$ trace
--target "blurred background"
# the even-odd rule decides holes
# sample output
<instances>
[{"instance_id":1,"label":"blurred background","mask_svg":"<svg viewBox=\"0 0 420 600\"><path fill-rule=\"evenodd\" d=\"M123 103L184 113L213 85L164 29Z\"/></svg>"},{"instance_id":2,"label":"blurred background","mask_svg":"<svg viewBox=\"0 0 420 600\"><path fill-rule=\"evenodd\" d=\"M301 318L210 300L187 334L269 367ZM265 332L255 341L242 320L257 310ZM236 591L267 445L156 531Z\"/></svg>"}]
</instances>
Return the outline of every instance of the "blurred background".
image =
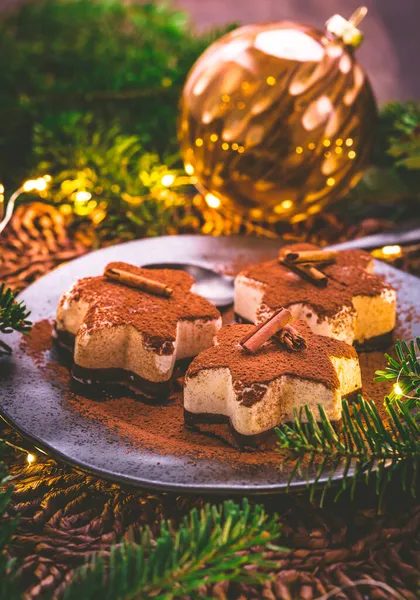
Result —
<instances>
[{"instance_id":1,"label":"blurred background","mask_svg":"<svg viewBox=\"0 0 420 600\"><path fill-rule=\"evenodd\" d=\"M365 4L370 11L361 28L365 35L364 43L358 52L359 61L369 74L376 95L379 101L412 99L420 97L420 79L415 67L419 60L420 46L419 28L420 18L420 0L366 0ZM322 28L326 20L336 12L347 18L362 2L357 0L232 0L177 0L177 5L190 11L194 23L201 29L213 26L220 26L229 21L236 21L242 24L265 21L288 19L317 26Z\"/></svg>"},{"instance_id":2,"label":"blurred background","mask_svg":"<svg viewBox=\"0 0 420 600\"><path fill-rule=\"evenodd\" d=\"M420 0L367 0L363 3L369 8L369 14L362 26L365 36L365 41L358 53L359 60L368 73L379 101L417 99L420 95L420 78L415 70L418 64L420 49L419 27L420 19ZM190 12L193 22L199 31L214 27L223 27L228 21L243 24L273 20L288 19L317 26L322 28L327 18L336 13L347 17L363 2L356 0L176 0L173 4ZM20 0L0 0L0 8L6 8L17 4Z\"/></svg>"},{"instance_id":3,"label":"blurred background","mask_svg":"<svg viewBox=\"0 0 420 600\"><path fill-rule=\"evenodd\" d=\"M252 137L255 131L249 123L228 142L221 133L238 111L252 116L258 97L241 85L234 93L236 61L215 59L209 72L223 70L209 85L203 101L183 92L188 73L199 56L224 34L241 25L286 20L325 31L325 22L336 13L348 19L363 0L163 0L132 2L121 0L0 0L0 222L4 214L0 275L6 272L12 285L19 289L57 263L93 248L137 238L173 234L288 236L293 241L307 240L323 245L376 233L414 226L420 200L420 81L418 74L420 0L365 0L369 12L360 27L365 39L358 51L344 49L352 66L349 76L334 78L334 85L341 86L339 95L333 88L333 77L320 76L315 87L324 111L326 97L338 103L330 117L335 129L327 135L322 118L310 140L298 123L303 100L301 94L297 105L284 86L275 86L274 69L283 69L260 54L254 89L262 89L267 103L259 122L263 142ZM344 95L358 80L364 68L379 105L379 120L368 85L348 103ZM44 259L22 271L21 258L35 238L42 239L37 247ZM200 115L208 100L216 112L210 130ZM314 66L289 63L287 69L296 74L295 67L311 70ZM44 262L45 253L54 254L49 263ZM399 248L394 258L402 258ZM300 40L294 50L303 48Z\"/></svg>"}]
</instances>

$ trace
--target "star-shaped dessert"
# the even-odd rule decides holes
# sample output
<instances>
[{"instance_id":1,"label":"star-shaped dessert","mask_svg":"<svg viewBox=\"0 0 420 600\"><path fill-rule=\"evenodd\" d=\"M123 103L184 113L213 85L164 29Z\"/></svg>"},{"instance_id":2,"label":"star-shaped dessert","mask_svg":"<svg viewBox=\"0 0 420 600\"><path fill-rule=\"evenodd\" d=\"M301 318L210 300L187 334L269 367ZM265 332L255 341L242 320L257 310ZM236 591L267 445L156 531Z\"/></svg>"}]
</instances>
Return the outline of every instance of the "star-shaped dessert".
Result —
<instances>
[{"instance_id":1,"label":"star-shaped dessert","mask_svg":"<svg viewBox=\"0 0 420 600\"><path fill-rule=\"evenodd\" d=\"M176 360L193 357L212 345L214 336L221 327L220 313L209 301L191 292L195 279L185 272L165 269L155 270L141 268L125 263L115 262L106 266L105 273L125 273L126 277L155 282L163 289L170 291L167 296L136 288L103 276L85 278L78 281L61 297L57 311L56 330L59 341L74 348L74 361L73 376L84 383L111 382L121 383L149 397L168 393Z\"/></svg>"},{"instance_id":2,"label":"star-shaped dessert","mask_svg":"<svg viewBox=\"0 0 420 600\"><path fill-rule=\"evenodd\" d=\"M191 363L185 376L184 398L185 420L190 425L209 422L230 422L237 437L247 439L269 431L282 423L292 421L296 409L308 404L318 415L317 406L321 404L331 421L338 421L341 417L341 399L361 391L361 374L357 354L354 348L342 341L313 334L304 322L294 322L293 327L305 338L306 348L293 352L275 337L271 337L254 353L248 353L240 343L247 334L256 328L251 325L232 325L223 327L217 335L215 346L202 352Z\"/></svg>"},{"instance_id":3,"label":"star-shaped dessert","mask_svg":"<svg viewBox=\"0 0 420 600\"><path fill-rule=\"evenodd\" d=\"M355 343L367 347L378 347L389 341L395 325L396 313L396 291L373 272L374 261L369 253L359 250L338 251L333 262L316 265L325 277L325 287L318 287L315 281L310 281L296 272L295 266L273 260L251 266L238 274L235 281L235 311L242 319L254 323L259 322L280 306L287 307L296 319L304 320L315 333L339 339L351 344ZM281 254L319 251L319 247L309 244L295 244L282 248Z\"/></svg>"}]
</instances>

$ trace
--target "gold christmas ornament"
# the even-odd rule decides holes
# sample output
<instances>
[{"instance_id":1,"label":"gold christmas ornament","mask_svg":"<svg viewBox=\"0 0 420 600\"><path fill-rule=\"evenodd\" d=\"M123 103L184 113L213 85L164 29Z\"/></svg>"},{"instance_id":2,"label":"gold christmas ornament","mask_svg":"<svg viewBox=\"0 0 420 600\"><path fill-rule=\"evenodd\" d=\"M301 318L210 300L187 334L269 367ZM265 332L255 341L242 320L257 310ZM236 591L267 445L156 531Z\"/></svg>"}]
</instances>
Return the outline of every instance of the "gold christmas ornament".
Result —
<instances>
[{"instance_id":1,"label":"gold christmas ornament","mask_svg":"<svg viewBox=\"0 0 420 600\"><path fill-rule=\"evenodd\" d=\"M363 40L357 24L367 12L363 6L348 21L337 15L328 20L326 32L289 22L244 26L224 36L205 51L192 68L182 94L179 127L181 149L187 173L196 177L198 188L204 193L209 206L230 208L253 219L281 219L297 222L320 211L323 206L344 194L357 183L371 151L376 114L376 107L369 81L354 57L354 50Z\"/></svg>"}]
</instances>

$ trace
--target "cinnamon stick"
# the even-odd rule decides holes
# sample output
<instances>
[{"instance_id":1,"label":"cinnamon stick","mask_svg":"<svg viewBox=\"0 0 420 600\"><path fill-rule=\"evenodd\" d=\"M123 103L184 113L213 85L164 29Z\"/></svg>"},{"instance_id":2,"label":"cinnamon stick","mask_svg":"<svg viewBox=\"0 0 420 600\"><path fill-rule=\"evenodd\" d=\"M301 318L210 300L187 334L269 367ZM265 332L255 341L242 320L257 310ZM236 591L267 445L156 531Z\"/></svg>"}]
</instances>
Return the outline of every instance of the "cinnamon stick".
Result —
<instances>
[{"instance_id":1,"label":"cinnamon stick","mask_svg":"<svg viewBox=\"0 0 420 600\"><path fill-rule=\"evenodd\" d=\"M293 319L291 312L287 309L279 308L273 315L263 322L256 326L245 336L239 342L242 347L247 351L254 354L264 343Z\"/></svg>"},{"instance_id":2,"label":"cinnamon stick","mask_svg":"<svg viewBox=\"0 0 420 600\"><path fill-rule=\"evenodd\" d=\"M173 294L173 289L163 283L117 268L106 268L104 272L104 276L112 280L117 281L121 284L136 288L155 295L169 297Z\"/></svg>"},{"instance_id":3,"label":"cinnamon stick","mask_svg":"<svg viewBox=\"0 0 420 600\"><path fill-rule=\"evenodd\" d=\"M328 277L321 271L315 267L309 264L298 264L290 263L284 260L278 261L284 266L288 268L299 275L303 278L310 282L319 287L325 287L328 282Z\"/></svg>"},{"instance_id":4,"label":"cinnamon stick","mask_svg":"<svg viewBox=\"0 0 420 600\"><path fill-rule=\"evenodd\" d=\"M293 351L300 351L306 348L307 346L306 340L303 337L295 328L288 324L280 330L276 336L280 341Z\"/></svg>"},{"instance_id":5,"label":"cinnamon stick","mask_svg":"<svg viewBox=\"0 0 420 600\"><path fill-rule=\"evenodd\" d=\"M337 251L329 250L311 250L309 251L301 251L297 252L287 251L280 253L280 258L285 261L295 263L293 264L308 263L330 263L335 261L337 257Z\"/></svg>"}]
</instances>

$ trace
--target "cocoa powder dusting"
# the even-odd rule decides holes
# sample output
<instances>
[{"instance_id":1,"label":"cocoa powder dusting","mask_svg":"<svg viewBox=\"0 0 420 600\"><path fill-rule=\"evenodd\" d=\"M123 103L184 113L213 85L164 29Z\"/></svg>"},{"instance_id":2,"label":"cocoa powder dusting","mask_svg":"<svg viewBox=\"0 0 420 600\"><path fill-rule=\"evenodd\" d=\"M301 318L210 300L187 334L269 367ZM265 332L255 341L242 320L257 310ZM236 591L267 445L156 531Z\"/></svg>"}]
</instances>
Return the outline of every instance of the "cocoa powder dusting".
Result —
<instances>
[{"instance_id":1,"label":"cocoa powder dusting","mask_svg":"<svg viewBox=\"0 0 420 600\"><path fill-rule=\"evenodd\" d=\"M262 303L270 309L275 309L281 306L287 307L299 303L312 307L321 319L327 316L335 315L345 306L353 310L352 298L357 295L372 296L379 295L383 290L391 287L379 276L366 271L373 260L370 254L361 250L340 251L337 256L336 263L320 267L323 272L328 276L328 285L324 288L317 287L275 260L257 264L246 269L240 273L246 277L262 283L266 286ZM282 249L296 252L308 250L318 250L320 247L310 244L293 244Z\"/></svg>"},{"instance_id":2,"label":"cocoa powder dusting","mask_svg":"<svg viewBox=\"0 0 420 600\"><path fill-rule=\"evenodd\" d=\"M142 333L148 346L160 354L172 354L174 349L173 343L176 338L176 330L178 321L217 319L220 315L217 309L206 299L189 291L195 280L186 272L167 269L154 270L142 268L120 262L112 262L106 268L118 268L165 284L174 290L171 297L162 297L112 281L102 276L85 278L78 281L71 290L62 296L61 304L82 301L88 304L89 308L85 317L80 332L91 332L100 328L121 325L130 325Z\"/></svg>"},{"instance_id":3,"label":"cocoa powder dusting","mask_svg":"<svg viewBox=\"0 0 420 600\"><path fill-rule=\"evenodd\" d=\"M53 348L54 340L53 334L54 328L53 322L47 319L44 319L34 324L29 334L22 336L20 345L23 351L31 356L37 364L45 361L45 353Z\"/></svg>"},{"instance_id":4,"label":"cocoa powder dusting","mask_svg":"<svg viewBox=\"0 0 420 600\"><path fill-rule=\"evenodd\" d=\"M290 352L277 338L272 338L267 342L254 354L250 354L243 350L239 343L242 338L255 328L251 325L233 325L227 326L220 330L217 336L218 345L204 351L193 360L187 372L187 377L192 378L204 369L229 368L232 376L233 385L239 401L246 406L251 406L260 400L266 391L266 384L284 375L306 379L320 383L331 389L337 389L339 385L338 377L329 356L351 358L356 358L357 354L354 348L341 341L313 334L305 323L297 321L292 324L307 342L307 348L297 352Z\"/></svg>"},{"instance_id":5,"label":"cocoa powder dusting","mask_svg":"<svg viewBox=\"0 0 420 600\"><path fill-rule=\"evenodd\" d=\"M242 452L235 447L227 425L212 425L200 427L205 433L188 429L184 426L182 394L178 391L164 404L154 405L129 396L107 399L102 396L102 401L94 400L74 390L70 373L71 361L69 357L59 356L53 346L53 322L44 320L35 324L31 334L22 338L22 350L30 354L39 365L42 376L60 384L65 398L72 410L82 415L88 420L97 421L120 436L136 451L141 447L162 455L185 456L190 457L192 462L203 459L228 462L234 468L240 469L244 465L258 465L262 463L274 466L279 466L279 455L275 448L273 439L253 452ZM383 396L389 391L388 385L372 383L375 370L384 367L384 358L381 352L360 354L364 392L365 397L374 400L382 413Z\"/></svg>"},{"instance_id":6,"label":"cocoa powder dusting","mask_svg":"<svg viewBox=\"0 0 420 600\"><path fill-rule=\"evenodd\" d=\"M143 448L163 455L184 456L190 457L192 462L206 458L218 461L229 461L233 468L239 468L245 464L256 465L263 461L268 464L279 465L279 456L272 443L270 448L259 449L254 452L242 452L237 449L225 425L213 425L208 435L188 429L184 426L182 393L178 391L166 402L161 404L146 403L137 398L128 395L112 398L99 397L95 400L75 391L70 373L71 365L70 355L58 355L53 345L53 322L46 320L37 323L30 335L22 339L22 348L32 356L38 363L43 376L61 385L64 398L72 409L82 415L87 419L97 421L123 438L132 447L133 451Z\"/></svg>"}]
</instances>

